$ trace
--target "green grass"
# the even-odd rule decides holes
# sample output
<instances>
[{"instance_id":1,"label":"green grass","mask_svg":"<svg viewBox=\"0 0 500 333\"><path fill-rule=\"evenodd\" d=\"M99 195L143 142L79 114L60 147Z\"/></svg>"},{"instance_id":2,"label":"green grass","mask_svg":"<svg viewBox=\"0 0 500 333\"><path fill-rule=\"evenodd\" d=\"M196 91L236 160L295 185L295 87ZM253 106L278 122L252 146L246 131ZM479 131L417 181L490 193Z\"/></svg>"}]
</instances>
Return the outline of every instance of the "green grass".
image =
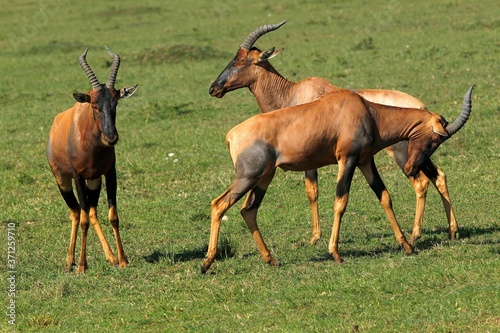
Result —
<instances>
[{"instance_id":1,"label":"green grass","mask_svg":"<svg viewBox=\"0 0 500 333\"><path fill-rule=\"evenodd\" d=\"M39 332L168 332L191 331L224 332L307 332L500 332L500 221L499 170L500 144L498 35L500 6L497 1L471 2L464 1L372 2L290 1L284 3L231 1L187 1L174 5L159 1L79 2L56 0L3 2L0 11L0 72L3 78L0 87L0 184L2 191L0 206L3 290L7 289L7 223L16 224L16 326L8 325L6 316L0 320L0 331ZM445 214L437 192L430 188L419 255L407 257L398 247L384 213L358 171L354 177L348 209L342 224L340 249L346 264L336 266L327 252L337 167L320 169L320 207L323 237L317 246L310 246L310 216L301 173L277 173L260 210L259 223L263 236L281 266L276 268L264 265L236 205L222 224L219 256L206 276L198 272L208 244L210 201L224 191L233 179L232 165L224 143L225 132L259 110L253 97L246 89L230 93L221 100L208 96L208 88L250 31L260 25L288 19L287 25L257 41L259 48L285 47L285 52L271 61L284 76L296 81L309 76L323 76L340 87L401 89L425 101L429 108L452 120L458 114L465 91L474 82L477 86L473 98L473 114L464 128L435 152L432 160L447 173L452 199L461 229L458 241L447 241ZM70 233L69 215L45 159L45 143L54 116L75 104L71 93L91 89L78 63L78 56L89 46L87 59L101 81L108 75L110 59L103 45L121 55L122 63L117 81L119 87L138 83L141 87L132 98L121 102L118 108L118 201L124 247L131 263L125 270L108 266L95 233L91 230L88 249L89 269L85 275L62 272ZM407 234L411 231L415 201L410 184L384 152L375 157L382 177L392 195L398 221ZM103 193L100 204L101 223L110 243L114 246ZM9 299L4 290L5 309Z\"/></svg>"}]
</instances>

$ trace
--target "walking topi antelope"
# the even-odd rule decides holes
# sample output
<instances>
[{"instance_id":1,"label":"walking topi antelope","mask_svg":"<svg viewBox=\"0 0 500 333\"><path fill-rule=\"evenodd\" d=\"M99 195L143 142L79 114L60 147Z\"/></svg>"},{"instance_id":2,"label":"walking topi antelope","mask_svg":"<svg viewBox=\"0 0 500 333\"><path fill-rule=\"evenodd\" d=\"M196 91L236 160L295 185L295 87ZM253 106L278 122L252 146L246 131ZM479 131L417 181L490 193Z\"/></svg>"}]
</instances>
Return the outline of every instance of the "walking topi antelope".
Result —
<instances>
[{"instance_id":1,"label":"walking topi antelope","mask_svg":"<svg viewBox=\"0 0 500 333\"><path fill-rule=\"evenodd\" d=\"M471 111L472 86L465 95L462 110L458 118L449 125L441 115L425 110L401 108L372 103L352 91L336 90L315 101L254 116L231 129L226 136L226 142L236 173L234 181L226 191L211 202L211 223L210 238L206 258L201 266L201 272L205 273L213 263L216 253L221 219L227 210L248 192L247 197L240 212L249 228L264 261L274 266L279 263L273 258L264 241L257 225L257 211L278 166L283 170L300 171L311 170L337 163L339 167L334 208L334 220L328 249L337 264L343 262L338 250L340 224L347 205L350 187L355 167L359 168L379 200L388 217L398 243L410 254L413 250L401 230L393 212L391 198L376 169L374 155L380 150L403 140L408 140L408 158L403 168L407 175L415 176L429 156L445 141L457 132L466 122Z\"/></svg>"},{"instance_id":2,"label":"walking topi antelope","mask_svg":"<svg viewBox=\"0 0 500 333\"><path fill-rule=\"evenodd\" d=\"M117 184L114 147L118 140L118 133L115 126L116 110L117 104L120 99L129 97L137 90L137 85L130 86L117 90L114 86L120 63L120 56L108 50L113 60L108 78L105 84L100 84L86 60L88 47L78 59L93 88L89 93L73 93L74 98L77 102L73 107L59 114L55 118L50 131L46 152L48 161L62 196L69 208L72 225L70 240L65 269L69 271L74 264L75 249L78 227L81 227L82 242L80 257L78 262L77 271L83 273L87 268L86 250L87 234L90 220L102 244L106 258L111 264L126 267L128 263L120 238L116 196ZM109 209L109 220L113 230L117 245L118 259L114 255L102 231L97 216L97 208L101 187L101 178L105 175L107 196ZM72 179L75 183L78 201L73 193Z\"/></svg>"},{"instance_id":3,"label":"walking topi antelope","mask_svg":"<svg viewBox=\"0 0 500 333\"><path fill-rule=\"evenodd\" d=\"M296 83L290 81L279 74L268 61L284 50L282 49L275 51L275 47L262 52L253 45L263 35L279 28L288 21L284 21L278 24L261 26L253 31L245 40L238 50L235 56L212 84L209 91L210 95L221 98L228 92L247 86L256 99L262 112L267 112L316 100L328 92L339 89L323 78L315 77L308 78ZM417 240L421 235L425 204L429 182L433 183L440 195L446 212L449 226L449 238L454 239L458 231L458 227L452 207L445 174L430 159L426 159L422 165L421 171L414 175L408 177L416 193L416 210L413 230L410 240L411 245L415 245ZM381 104L402 107L425 109L424 103L417 99L403 92L391 90L363 89L355 91L369 101ZM311 244L316 243L321 234L319 221L318 200L317 169L305 171L305 177L306 193L310 203L312 218L312 235ZM396 162L402 170L408 159L407 150L409 143L402 141L394 145L384 148L387 152Z\"/></svg>"}]
</instances>

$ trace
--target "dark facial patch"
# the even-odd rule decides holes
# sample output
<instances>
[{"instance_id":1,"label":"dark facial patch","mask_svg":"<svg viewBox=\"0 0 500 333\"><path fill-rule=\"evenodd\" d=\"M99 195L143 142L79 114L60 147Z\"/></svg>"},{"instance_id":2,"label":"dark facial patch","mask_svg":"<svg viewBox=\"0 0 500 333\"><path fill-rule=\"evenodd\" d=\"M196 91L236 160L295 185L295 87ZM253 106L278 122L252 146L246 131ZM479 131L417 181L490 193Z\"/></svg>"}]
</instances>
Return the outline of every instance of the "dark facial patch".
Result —
<instances>
[{"instance_id":1,"label":"dark facial patch","mask_svg":"<svg viewBox=\"0 0 500 333\"><path fill-rule=\"evenodd\" d=\"M219 75L210 87L209 92L210 95L219 97L220 98L224 96L227 91L224 87L227 82L231 76L237 74L238 70L235 66L236 62L236 55L229 63L226 67Z\"/></svg>"},{"instance_id":2,"label":"dark facial patch","mask_svg":"<svg viewBox=\"0 0 500 333\"><path fill-rule=\"evenodd\" d=\"M107 88L103 86L101 90L100 89L99 94L97 98L97 105L100 112L105 113L111 113L116 114L116 109L119 97L119 95L117 91L116 90Z\"/></svg>"},{"instance_id":3,"label":"dark facial patch","mask_svg":"<svg viewBox=\"0 0 500 333\"><path fill-rule=\"evenodd\" d=\"M243 86L227 87L227 83L233 78L237 78L240 74L241 71L251 65L252 59L248 57L250 51L242 49L239 49L237 53L234 57L219 75L210 87L209 92L210 96L215 96L221 98L228 92L242 87ZM258 49L252 47L252 51Z\"/></svg>"},{"instance_id":4,"label":"dark facial patch","mask_svg":"<svg viewBox=\"0 0 500 333\"><path fill-rule=\"evenodd\" d=\"M442 142L435 142L430 138L424 141L416 142L410 140L409 143L408 152L409 158L406 164L404 169L408 176L412 176L416 174L427 159L435 152Z\"/></svg>"},{"instance_id":5,"label":"dark facial patch","mask_svg":"<svg viewBox=\"0 0 500 333\"><path fill-rule=\"evenodd\" d=\"M97 106L100 114L101 120L102 131L105 137L111 139L116 137L117 133L115 125L116 113L116 108L118 103L119 97L119 92L112 88L110 89L103 86L99 92L97 99Z\"/></svg>"}]
</instances>

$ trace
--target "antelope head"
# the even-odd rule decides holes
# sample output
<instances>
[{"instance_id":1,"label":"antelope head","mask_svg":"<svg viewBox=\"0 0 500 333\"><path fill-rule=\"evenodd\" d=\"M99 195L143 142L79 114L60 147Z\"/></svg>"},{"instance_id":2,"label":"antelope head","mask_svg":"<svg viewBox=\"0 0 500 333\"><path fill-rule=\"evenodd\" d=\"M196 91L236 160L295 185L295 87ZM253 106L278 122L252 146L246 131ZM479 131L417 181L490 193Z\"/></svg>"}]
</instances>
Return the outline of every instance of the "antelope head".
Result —
<instances>
[{"instance_id":1,"label":"antelope head","mask_svg":"<svg viewBox=\"0 0 500 333\"><path fill-rule=\"evenodd\" d=\"M137 90L138 84L115 90L115 84L116 78L120 64L120 56L107 49L113 60L108 78L105 84L100 84L96 76L93 72L86 60L88 47L79 58L79 63L87 76L92 86L92 90L87 93L74 93L73 95L76 101L80 103L87 103L91 104L94 116L97 121L101 135L101 139L104 145L108 146L112 146L116 144L118 140L118 133L115 125L116 113L116 109L119 99L129 97Z\"/></svg>"},{"instance_id":2,"label":"antelope head","mask_svg":"<svg viewBox=\"0 0 500 333\"><path fill-rule=\"evenodd\" d=\"M468 90L464 97L462 110L459 116L450 124L441 116L432 112L430 119L416 128L413 138L410 138L408 148L408 160L404 168L405 171L408 176L414 176L418 171L423 162L432 155L439 146L462 128L468 119L472 109L471 97L474 84Z\"/></svg>"},{"instance_id":3,"label":"antelope head","mask_svg":"<svg viewBox=\"0 0 500 333\"><path fill-rule=\"evenodd\" d=\"M277 50L273 47L265 51L261 51L257 48L253 46L258 39L265 34L279 28L287 22L286 20L280 23L272 25L265 25L257 28L251 33L247 37L243 43L239 48L235 56L212 84L209 90L209 94L215 97L222 98L227 92L244 87L249 87L257 78L260 67L264 67L268 70L275 71L267 61L282 52L284 48Z\"/></svg>"}]
</instances>

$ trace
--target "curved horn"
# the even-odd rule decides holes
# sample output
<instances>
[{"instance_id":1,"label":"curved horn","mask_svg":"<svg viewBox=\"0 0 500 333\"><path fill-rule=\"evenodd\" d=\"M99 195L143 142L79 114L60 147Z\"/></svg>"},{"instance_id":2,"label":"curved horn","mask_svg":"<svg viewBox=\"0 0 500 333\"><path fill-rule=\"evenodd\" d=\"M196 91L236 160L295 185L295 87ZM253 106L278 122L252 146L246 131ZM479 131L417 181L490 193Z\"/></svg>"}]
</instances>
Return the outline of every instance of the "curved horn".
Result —
<instances>
[{"instance_id":1,"label":"curved horn","mask_svg":"<svg viewBox=\"0 0 500 333\"><path fill-rule=\"evenodd\" d=\"M93 72L86 60L86 56L88 51L88 48L86 48L83 54L79 57L79 61L80 65L84 71L88 78L92 86L93 90L97 91L101 89L101 86L96 76Z\"/></svg>"},{"instance_id":2,"label":"curved horn","mask_svg":"<svg viewBox=\"0 0 500 333\"><path fill-rule=\"evenodd\" d=\"M287 20L285 20L280 23L272 25L265 25L257 28L246 38L244 42L240 47L243 49L250 50L251 48L257 40L259 38L263 35L267 33L275 30L279 28L286 23L287 23Z\"/></svg>"},{"instance_id":3,"label":"curved horn","mask_svg":"<svg viewBox=\"0 0 500 333\"><path fill-rule=\"evenodd\" d=\"M109 88L113 88L114 86L117 74L120 64L120 56L114 53L106 47L107 50L110 55L113 59L113 61L108 78L106 82L106 87Z\"/></svg>"},{"instance_id":4,"label":"curved horn","mask_svg":"<svg viewBox=\"0 0 500 333\"><path fill-rule=\"evenodd\" d=\"M471 97L472 91L475 85L473 84L469 89L465 95L463 102L463 105L462 110L460 114L457 119L456 119L450 124L446 127L446 129L450 136L451 136L460 130L464 125L468 119L471 111L472 110Z\"/></svg>"}]
</instances>

